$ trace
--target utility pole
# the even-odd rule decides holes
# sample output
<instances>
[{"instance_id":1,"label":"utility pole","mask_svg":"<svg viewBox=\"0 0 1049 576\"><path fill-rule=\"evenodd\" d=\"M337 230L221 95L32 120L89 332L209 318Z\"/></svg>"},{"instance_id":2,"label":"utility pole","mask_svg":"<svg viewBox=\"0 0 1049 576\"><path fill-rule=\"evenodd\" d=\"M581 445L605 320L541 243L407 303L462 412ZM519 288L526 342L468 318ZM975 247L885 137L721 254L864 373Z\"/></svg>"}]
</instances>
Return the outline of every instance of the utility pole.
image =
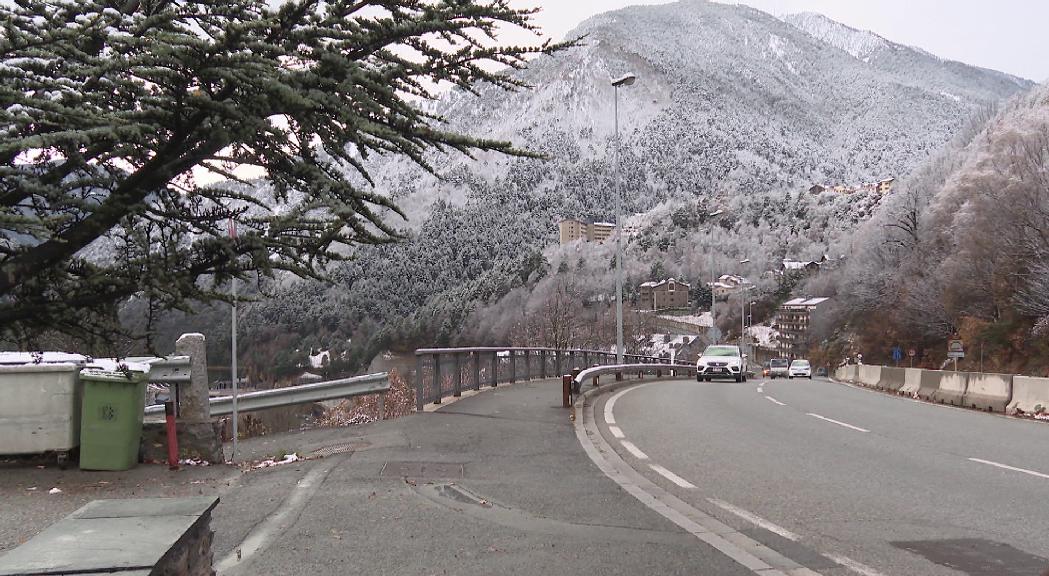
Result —
<instances>
[{"instance_id":1,"label":"utility pole","mask_svg":"<svg viewBox=\"0 0 1049 576\"><path fill-rule=\"evenodd\" d=\"M233 276L231 283L231 296L232 300L231 321L231 368L232 390L232 443L231 462L235 462L236 458L238 439L238 378L237 355L238 350L237 343L237 318L238 312L237 289L237 277ZM229 237L235 241L237 236L236 222L231 218L229 222Z\"/></svg>"}]
</instances>

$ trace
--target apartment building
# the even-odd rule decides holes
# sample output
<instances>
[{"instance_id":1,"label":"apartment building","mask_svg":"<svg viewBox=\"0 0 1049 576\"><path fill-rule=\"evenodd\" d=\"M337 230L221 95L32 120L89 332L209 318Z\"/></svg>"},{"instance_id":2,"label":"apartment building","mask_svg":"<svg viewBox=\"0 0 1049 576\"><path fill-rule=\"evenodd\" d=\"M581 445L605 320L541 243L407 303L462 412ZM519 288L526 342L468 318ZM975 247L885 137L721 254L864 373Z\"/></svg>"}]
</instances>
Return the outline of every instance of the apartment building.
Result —
<instances>
[{"instance_id":1,"label":"apartment building","mask_svg":"<svg viewBox=\"0 0 1049 576\"><path fill-rule=\"evenodd\" d=\"M616 228L614 223L600 222L591 222L572 219L560 221L559 228L560 242L562 245L579 240L590 242L602 242L611 238L614 233Z\"/></svg>"},{"instance_id":2,"label":"apartment building","mask_svg":"<svg viewBox=\"0 0 1049 576\"><path fill-rule=\"evenodd\" d=\"M808 337L809 330L814 316L820 306L830 300L824 297L810 298L802 298L791 299L780 306L773 321L773 328L779 332L776 348L782 356L791 358L801 356L806 354L811 344Z\"/></svg>"}]
</instances>

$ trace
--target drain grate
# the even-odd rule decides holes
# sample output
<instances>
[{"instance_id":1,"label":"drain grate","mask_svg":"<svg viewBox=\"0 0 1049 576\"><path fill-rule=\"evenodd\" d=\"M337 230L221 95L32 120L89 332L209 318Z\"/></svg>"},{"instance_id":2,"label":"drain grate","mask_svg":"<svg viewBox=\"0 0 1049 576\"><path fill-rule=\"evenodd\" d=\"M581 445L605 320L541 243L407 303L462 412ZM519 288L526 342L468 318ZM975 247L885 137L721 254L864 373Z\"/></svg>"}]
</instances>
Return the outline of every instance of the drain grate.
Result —
<instances>
[{"instance_id":1,"label":"drain grate","mask_svg":"<svg viewBox=\"0 0 1049 576\"><path fill-rule=\"evenodd\" d=\"M464 465L460 463L432 462L394 461L387 461L383 466L380 472L380 477L397 478L428 479L461 479L464 475Z\"/></svg>"},{"instance_id":2,"label":"drain grate","mask_svg":"<svg viewBox=\"0 0 1049 576\"><path fill-rule=\"evenodd\" d=\"M318 449L310 453L309 457L322 458L344 453L357 451L368 446L368 442L352 442L350 443L344 443L327 446Z\"/></svg>"}]
</instances>

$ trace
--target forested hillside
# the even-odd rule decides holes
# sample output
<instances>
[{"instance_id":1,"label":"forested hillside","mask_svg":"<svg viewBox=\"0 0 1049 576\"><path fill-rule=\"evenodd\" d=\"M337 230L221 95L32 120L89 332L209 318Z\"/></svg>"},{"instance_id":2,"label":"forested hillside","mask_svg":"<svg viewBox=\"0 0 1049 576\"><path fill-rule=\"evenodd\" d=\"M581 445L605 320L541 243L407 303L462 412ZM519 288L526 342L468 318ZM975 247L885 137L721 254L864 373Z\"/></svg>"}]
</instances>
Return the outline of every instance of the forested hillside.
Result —
<instances>
[{"instance_id":1,"label":"forested hillside","mask_svg":"<svg viewBox=\"0 0 1049 576\"><path fill-rule=\"evenodd\" d=\"M486 137L504 138L546 157L534 159L482 154L473 159L431 154L436 177L403 160L371 159L377 192L393 197L409 218L399 224L407 238L399 244L360 247L352 261L334 266L331 284L297 281L263 288L269 296L248 307L243 323L263 363L278 341L299 342L299 357L312 346L346 348L347 367L359 367L380 350L473 340L510 341L516 320L504 317L510 307L522 316L542 306L558 272L573 274L571 296L580 301L602 301L609 289L607 247L556 249L556 224L561 217L614 220L612 76L631 70L640 80L620 93L621 169L624 209L641 229L628 248L628 286L665 271L698 285L710 275L709 253L719 274L735 271L757 276L784 257L819 258L874 212L882 196L861 186L886 178L902 178L931 158L974 115L1030 85L1004 74L942 60L912 48L885 43L892 54L862 59L841 48L841 29L832 41L810 29L746 7L689 0L660 6L633 7L592 17L569 36L585 36L582 46L553 57L539 57L519 76L535 88L515 93L482 86L476 95L453 90L432 107L454 128ZM856 193L807 193L814 183L857 188ZM195 320L216 327L224 320L213 315ZM745 270L733 270L743 257L752 261Z\"/></svg>"},{"instance_id":2,"label":"forested hillside","mask_svg":"<svg viewBox=\"0 0 1049 576\"><path fill-rule=\"evenodd\" d=\"M906 181L884 201L873 219L840 246L851 255L847 266L814 282L837 294L837 313L827 319L827 336L836 336L839 345L847 347L847 339L872 358L884 357L894 341L928 350L927 365L938 366L945 356L947 338L957 333L970 347L963 366L978 370L982 351L985 370L1042 371L1048 367L1046 337L1049 319L1049 86L1043 85L1007 103L983 124L976 123L942 154ZM847 327L832 332L831 326L841 323Z\"/></svg>"}]
</instances>

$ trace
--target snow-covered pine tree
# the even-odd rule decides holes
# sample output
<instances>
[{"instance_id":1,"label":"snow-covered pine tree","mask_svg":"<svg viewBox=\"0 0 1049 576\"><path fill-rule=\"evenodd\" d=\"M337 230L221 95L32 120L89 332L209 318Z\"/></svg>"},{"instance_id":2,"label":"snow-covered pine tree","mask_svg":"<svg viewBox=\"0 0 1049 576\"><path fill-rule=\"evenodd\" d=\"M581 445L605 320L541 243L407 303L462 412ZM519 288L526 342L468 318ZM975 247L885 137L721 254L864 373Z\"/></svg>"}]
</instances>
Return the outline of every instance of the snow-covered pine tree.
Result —
<instances>
[{"instance_id":1,"label":"snow-covered pine tree","mask_svg":"<svg viewBox=\"0 0 1049 576\"><path fill-rule=\"evenodd\" d=\"M374 193L364 161L374 154L404 155L429 170L423 154L430 149L528 154L506 142L473 138L444 128L426 104L442 81L470 91L481 81L511 90L525 85L504 71L523 67L530 55L551 53L570 45L501 46L495 36L500 25L511 25L534 31L533 10L512 8L507 0L287 0L276 7L264 0L197 1L139 0L28 0L0 4L0 289L0 338L25 341L50 331L103 340L119 329L115 319L119 303L133 296L147 300L150 319L157 311L226 298L218 288L231 278L284 270L305 277L323 276L325 263L346 257L346 245L390 242L400 235L390 219L401 212L389 197ZM243 184L250 178L268 182L262 195ZM227 180L219 186L201 177L202 170ZM240 228L235 238L226 229L231 220Z\"/></svg>"}]
</instances>

